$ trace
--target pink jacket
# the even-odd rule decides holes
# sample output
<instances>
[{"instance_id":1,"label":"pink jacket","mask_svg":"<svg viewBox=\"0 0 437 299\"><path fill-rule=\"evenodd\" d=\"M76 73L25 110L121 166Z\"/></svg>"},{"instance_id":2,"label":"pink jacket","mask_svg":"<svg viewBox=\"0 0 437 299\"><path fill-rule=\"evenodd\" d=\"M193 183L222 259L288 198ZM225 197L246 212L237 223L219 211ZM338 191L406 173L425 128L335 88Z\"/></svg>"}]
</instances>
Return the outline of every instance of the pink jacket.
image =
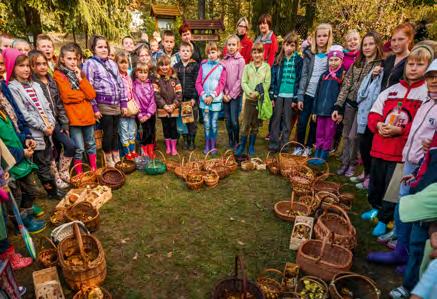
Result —
<instances>
[{"instance_id":1,"label":"pink jacket","mask_svg":"<svg viewBox=\"0 0 437 299\"><path fill-rule=\"evenodd\" d=\"M124 85L125 86L126 94L128 99L133 99L133 85L131 77L126 73L127 74L124 74L120 72L121 77Z\"/></svg>"},{"instance_id":2,"label":"pink jacket","mask_svg":"<svg viewBox=\"0 0 437 299\"><path fill-rule=\"evenodd\" d=\"M349 69L355 61L359 56L360 55L360 51L356 50L358 51L351 52L353 51L345 52L344 51L343 67L347 72Z\"/></svg>"},{"instance_id":3,"label":"pink jacket","mask_svg":"<svg viewBox=\"0 0 437 299\"><path fill-rule=\"evenodd\" d=\"M137 78L133 83L133 94L134 98L137 103L139 108L139 112L137 116L140 121L145 116L149 117L153 116L156 112L156 106L154 90L153 86L150 80L145 81L147 82L142 82Z\"/></svg>"},{"instance_id":4,"label":"pink jacket","mask_svg":"<svg viewBox=\"0 0 437 299\"><path fill-rule=\"evenodd\" d=\"M224 89L224 94L229 96L233 99L237 99L241 94L242 89L241 86L241 80L245 64L244 58L238 51L233 55L228 53L222 61L222 62L225 67L227 75L225 84Z\"/></svg>"}]
</instances>

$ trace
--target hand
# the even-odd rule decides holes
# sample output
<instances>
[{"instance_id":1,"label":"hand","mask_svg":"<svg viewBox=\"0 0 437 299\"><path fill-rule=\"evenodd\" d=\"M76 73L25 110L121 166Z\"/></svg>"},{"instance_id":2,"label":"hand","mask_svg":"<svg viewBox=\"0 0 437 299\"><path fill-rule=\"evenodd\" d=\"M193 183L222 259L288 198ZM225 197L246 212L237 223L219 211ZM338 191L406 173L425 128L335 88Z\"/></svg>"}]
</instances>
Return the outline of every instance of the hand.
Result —
<instances>
[{"instance_id":1,"label":"hand","mask_svg":"<svg viewBox=\"0 0 437 299\"><path fill-rule=\"evenodd\" d=\"M207 96L204 101L206 105L210 105L212 103L213 99L211 96Z\"/></svg>"},{"instance_id":2,"label":"hand","mask_svg":"<svg viewBox=\"0 0 437 299\"><path fill-rule=\"evenodd\" d=\"M34 150L32 149L27 148L23 150L24 154L24 156L28 159L30 159L32 156L34 152Z\"/></svg>"},{"instance_id":3,"label":"hand","mask_svg":"<svg viewBox=\"0 0 437 299\"><path fill-rule=\"evenodd\" d=\"M35 140L31 139L26 139L24 145L25 143L25 147L28 148L34 149L36 147L36 143Z\"/></svg>"},{"instance_id":4,"label":"hand","mask_svg":"<svg viewBox=\"0 0 437 299\"><path fill-rule=\"evenodd\" d=\"M127 114L127 110L128 112L127 108L121 108L121 114L122 116L126 116Z\"/></svg>"},{"instance_id":5,"label":"hand","mask_svg":"<svg viewBox=\"0 0 437 299\"><path fill-rule=\"evenodd\" d=\"M332 114L331 119L332 117L332 120L338 124L341 123L342 119L343 121L343 116L341 114L340 115L336 109Z\"/></svg>"},{"instance_id":6,"label":"hand","mask_svg":"<svg viewBox=\"0 0 437 299\"><path fill-rule=\"evenodd\" d=\"M379 75L382 70L382 67L381 66L377 66L375 67L374 67L372 71L372 75L375 76Z\"/></svg>"},{"instance_id":7,"label":"hand","mask_svg":"<svg viewBox=\"0 0 437 299\"><path fill-rule=\"evenodd\" d=\"M437 249L437 232L433 232L430 237L430 241L431 245L432 248Z\"/></svg>"},{"instance_id":8,"label":"hand","mask_svg":"<svg viewBox=\"0 0 437 299\"><path fill-rule=\"evenodd\" d=\"M228 95L224 95L223 98L224 102L229 102L230 101L230 97Z\"/></svg>"},{"instance_id":9,"label":"hand","mask_svg":"<svg viewBox=\"0 0 437 299\"><path fill-rule=\"evenodd\" d=\"M403 177L402 176L401 183L403 183L405 185L409 184L413 181L415 180L415 176L412 174L408 174L410 175L407 175Z\"/></svg>"},{"instance_id":10,"label":"hand","mask_svg":"<svg viewBox=\"0 0 437 299\"><path fill-rule=\"evenodd\" d=\"M145 116L141 118L140 121L142 123L146 122L150 117L146 116Z\"/></svg>"},{"instance_id":11,"label":"hand","mask_svg":"<svg viewBox=\"0 0 437 299\"><path fill-rule=\"evenodd\" d=\"M173 111L171 106L170 105L166 105L165 104L164 109L167 113L172 113L172 111Z\"/></svg>"},{"instance_id":12,"label":"hand","mask_svg":"<svg viewBox=\"0 0 437 299\"><path fill-rule=\"evenodd\" d=\"M68 129L61 129L61 131L60 132L68 136L70 136L69 131Z\"/></svg>"},{"instance_id":13,"label":"hand","mask_svg":"<svg viewBox=\"0 0 437 299\"><path fill-rule=\"evenodd\" d=\"M258 92L254 91L253 93L253 97L251 97L255 100L260 96Z\"/></svg>"},{"instance_id":14,"label":"hand","mask_svg":"<svg viewBox=\"0 0 437 299\"><path fill-rule=\"evenodd\" d=\"M191 102L191 106L194 107L196 103L196 100L192 99Z\"/></svg>"},{"instance_id":15,"label":"hand","mask_svg":"<svg viewBox=\"0 0 437 299\"><path fill-rule=\"evenodd\" d=\"M3 174L3 178L6 182L10 177L9 172L4 172Z\"/></svg>"},{"instance_id":16,"label":"hand","mask_svg":"<svg viewBox=\"0 0 437 299\"><path fill-rule=\"evenodd\" d=\"M271 102L272 104L273 109L275 106L275 100L272 100Z\"/></svg>"},{"instance_id":17,"label":"hand","mask_svg":"<svg viewBox=\"0 0 437 299\"><path fill-rule=\"evenodd\" d=\"M296 108L298 104L294 102L293 101L291 105L292 109L296 109Z\"/></svg>"},{"instance_id":18,"label":"hand","mask_svg":"<svg viewBox=\"0 0 437 299\"><path fill-rule=\"evenodd\" d=\"M43 131L46 136L51 136L53 133L54 128L53 127L49 127L43 130Z\"/></svg>"},{"instance_id":19,"label":"hand","mask_svg":"<svg viewBox=\"0 0 437 299\"><path fill-rule=\"evenodd\" d=\"M99 112L95 112L94 116L95 114L95 118L96 120L100 120L102 117L102 116L101 112L97 111Z\"/></svg>"},{"instance_id":20,"label":"hand","mask_svg":"<svg viewBox=\"0 0 437 299\"><path fill-rule=\"evenodd\" d=\"M79 82L82 80L81 71L77 66L75 70L74 71L74 72Z\"/></svg>"},{"instance_id":21,"label":"hand","mask_svg":"<svg viewBox=\"0 0 437 299\"><path fill-rule=\"evenodd\" d=\"M317 120L317 115L313 114L311 116L313 122L316 122Z\"/></svg>"},{"instance_id":22,"label":"hand","mask_svg":"<svg viewBox=\"0 0 437 299\"><path fill-rule=\"evenodd\" d=\"M431 139L426 139L422 141L422 146L424 153L427 153L429 151L431 144Z\"/></svg>"},{"instance_id":23,"label":"hand","mask_svg":"<svg viewBox=\"0 0 437 299\"><path fill-rule=\"evenodd\" d=\"M303 102L301 102L299 101L297 105L298 109L298 110L303 111L304 107L304 106Z\"/></svg>"},{"instance_id":24,"label":"hand","mask_svg":"<svg viewBox=\"0 0 437 299\"><path fill-rule=\"evenodd\" d=\"M390 137L399 135L402 133L402 129L399 127L387 124L382 124L384 125L380 125L380 129L379 131L380 135L387 138Z\"/></svg>"}]
</instances>

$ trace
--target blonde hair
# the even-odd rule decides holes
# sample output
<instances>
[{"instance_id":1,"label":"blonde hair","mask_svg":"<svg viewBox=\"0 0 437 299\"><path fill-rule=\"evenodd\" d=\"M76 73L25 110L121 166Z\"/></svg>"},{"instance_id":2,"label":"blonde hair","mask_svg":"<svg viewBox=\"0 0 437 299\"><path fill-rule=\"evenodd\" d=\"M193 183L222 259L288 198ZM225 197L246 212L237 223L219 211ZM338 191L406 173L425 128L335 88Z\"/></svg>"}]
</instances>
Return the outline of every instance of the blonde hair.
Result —
<instances>
[{"instance_id":1,"label":"blonde hair","mask_svg":"<svg viewBox=\"0 0 437 299\"><path fill-rule=\"evenodd\" d=\"M235 34L233 34L229 36L228 37L226 40L225 46L226 45L227 45L229 40L231 39L235 39L237 41L237 45L239 48L240 44L240 38Z\"/></svg>"},{"instance_id":2,"label":"blonde hair","mask_svg":"<svg viewBox=\"0 0 437 299\"><path fill-rule=\"evenodd\" d=\"M251 52L252 53L256 52L260 53L264 53L264 47L262 43L260 42L256 42L253 46Z\"/></svg>"},{"instance_id":3,"label":"blonde hair","mask_svg":"<svg viewBox=\"0 0 437 299\"><path fill-rule=\"evenodd\" d=\"M331 25L327 23L322 23L317 26L315 32L314 30L313 40L311 46L311 50L314 54L318 53L317 40L317 32L320 30L328 30L328 40L326 45L324 48L324 52L328 52L326 51L332 46L333 40L333 30Z\"/></svg>"},{"instance_id":4,"label":"blonde hair","mask_svg":"<svg viewBox=\"0 0 437 299\"><path fill-rule=\"evenodd\" d=\"M416 44L408 56L408 60L413 59L419 61L427 61L428 65L432 62L435 56L435 52L437 51L437 42L430 40L425 40Z\"/></svg>"},{"instance_id":5,"label":"blonde hair","mask_svg":"<svg viewBox=\"0 0 437 299\"><path fill-rule=\"evenodd\" d=\"M205 53L208 54L209 54L210 51L215 50L213 51L217 51L219 50L218 47L217 43L212 41L209 41L206 45L205 49Z\"/></svg>"},{"instance_id":6,"label":"blonde hair","mask_svg":"<svg viewBox=\"0 0 437 299\"><path fill-rule=\"evenodd\" d=\"M246 17L242 17L237 21L236 26L238 29L239 24L244 21L246 23L247 31L251 30L250 29L250 24L247 18Z\"/></svg>"},{"instance_id":7,"label":"blonde hair","mask_svg":"<svg viewBox=\"0 0 437 299\"><path fill-rule=\"evenodd\" d=\"M358 37L359 43L361 38L361 37L359 32L355 29L352 29L348 30L344 37L345 43L344 45L346 49L348 39L353 35L357 35Z\"/></svg>"},{"instance_id":8,"label":"blonde hair","mask_svg":"<svg viewBox=\"0 0 437 299\"><path fill-rule=\"evenodd\" d=\"M132 78L134 81L137 77L137 71L142 70L148 72L146 73L150 73L150 67L145 63L138 62L133 72L132 73Z\"/></svg>"}]
</instances>

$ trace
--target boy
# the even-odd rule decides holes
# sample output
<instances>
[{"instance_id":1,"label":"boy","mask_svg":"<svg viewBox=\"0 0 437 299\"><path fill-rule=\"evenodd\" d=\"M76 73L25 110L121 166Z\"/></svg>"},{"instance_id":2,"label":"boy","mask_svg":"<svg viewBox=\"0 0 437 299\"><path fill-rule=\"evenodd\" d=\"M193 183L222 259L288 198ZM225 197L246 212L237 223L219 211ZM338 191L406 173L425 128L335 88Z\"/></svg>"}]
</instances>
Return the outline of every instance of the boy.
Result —
<instances>
[{"instance_id":1,"label":"boy","mask_svg":"<svg viewBox=\"0 0 437 299\"><path fill-rule=\"evenodd\" d=\"M5 33L4 33L0 35L0 49L3 50L7 48L11 48L12 47L13 37Z\"/></svg>"},{"instance_id":2,"label":"boy","mask_svg":"<svg viewBox=\"0 0 437 299\"><path fill-rule=\"evenodd\" d=\"M12 46L14 48L18 50L21 54L28 55L31 49L31 46L26 40L22 39L17 39L13 41Z\"/></svg>"},{"instance_id":3,"label":"boy","mask_svg":"<svg viewBox=\"0 0 437 299\"><path fill-rule=\"evenodd\" d=\"M48 35L44 34L40 34L37 36L36 43L36 49L42 52L47 59L48 61L49 72L51 76L53 74L56 63L54 53L54 45L53 41Z\"/></svg>"},{"instance_id":4,"label":"boy","mask_svg":"<svg viewBox=\"0 0 437 299\"><path fill-rule=\"evenodd\" d=\"M163 46L164 54L168 56L171 60L171 67L172 67L178 62L178 58L174 52L175 42L175 37L173 32L169 30L165 30L163 33L162 46Z\"/></svg>"},{"instance_id":5,"label":"boy","mask_svg":"<svg viewBox=\"0 0 437 299\"><path fill-rule=\"evenodd\" d=\"M131 74L133 68L132 57L131 57L135 47L134 41L132 37L130 36L124 36L122 40L122 45L123 49L127 55L128 57L128 74Z\"/></svg>"},{"instance_id":6,"label":"boy","mask_svg":"<svg viewBox=\"0 0 437 299\"><path fill-rule=\"evenodd\" d=\"M158 60L164 53L160 48L159 45L158 40L154 38L153 38L151 39L150 40L150 49L152 60L153 65L157 66L156 65Z\"/></svg>"},{"instance_id":7,"label":"boy","mask_svg":"<svg viewBox=\"0 0 437 299\"><path fill-rule=\"evenodd\" d=\"M199 63L201 62L201 53L199 48L198 47L192 40L191 28L186 24L180 25L179 32L182 41L187 43L191 45L193 50L192 53L192 59Z\"/></svg>"},{"instance_id":8,"label":"boy","mask_svg":"<svg viewBox=\"0 0 437 299\"><path fill-rule=\"evenodd\" d=\"M186 124L186 134L183 134L184 144L184 149L195 150L195 137L197 129L197 124L199 113L197 103L198 95L195 87L196 79L198 75L199 63L192 59L192 45L182 40L180 47L179 52L180 61L175 64L174 68L177 73L180 82L182 86L183 93L183 97L182 101L185 102L190 101L193 109L194 122Z\"/></svg>"}]
</instances>

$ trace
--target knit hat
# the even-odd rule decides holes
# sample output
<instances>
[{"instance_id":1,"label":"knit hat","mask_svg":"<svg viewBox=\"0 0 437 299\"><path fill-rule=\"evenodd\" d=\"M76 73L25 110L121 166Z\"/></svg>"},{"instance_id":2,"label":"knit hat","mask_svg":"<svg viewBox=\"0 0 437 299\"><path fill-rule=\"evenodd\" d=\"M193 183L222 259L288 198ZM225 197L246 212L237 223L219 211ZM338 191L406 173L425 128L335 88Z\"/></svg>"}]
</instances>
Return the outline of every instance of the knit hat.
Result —
<instances>
[{"instance_id":1,"label":"knit hat","mask_svg":"<svg viewBox=\"0 0 437 299\"><path fill-rule=\"evenodd\" d=\"M333 45L329 48L328 52L327 57L328 55L328 59L332 57L337 57L343 60L344 56L343 47L339 45Z\"/></svg>"},{"instance_id":2,"label":"knit hat","mask_svg":"<svg viewBox=\"0 0 437 299\"><path fill-rule=\"evenodd\" d=\"M19 55L23 55L16 49L12 48L7 48L3 50L2 54L4 58L4 62L6 70L6 83L7 85L9 81L13 72L16 60Z\"/></svg>"}]
</instances>

